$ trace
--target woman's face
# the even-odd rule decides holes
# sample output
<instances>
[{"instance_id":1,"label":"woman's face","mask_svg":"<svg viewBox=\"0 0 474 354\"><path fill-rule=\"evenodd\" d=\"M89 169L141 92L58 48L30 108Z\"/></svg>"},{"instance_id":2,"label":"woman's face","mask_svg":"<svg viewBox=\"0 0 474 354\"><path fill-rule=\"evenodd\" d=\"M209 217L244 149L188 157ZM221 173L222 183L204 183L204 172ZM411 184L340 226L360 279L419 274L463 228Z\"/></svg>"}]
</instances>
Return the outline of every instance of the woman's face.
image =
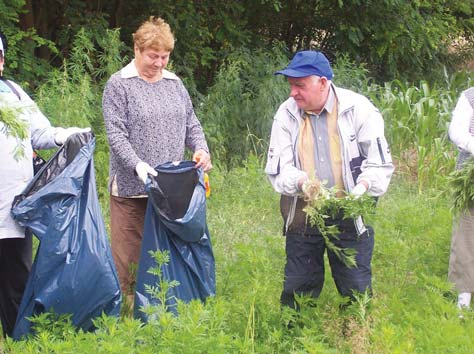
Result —
<instances>
[{"instance_id":1,"label":"woman's face","mask_svg":"<svg viewBox=\"0 0 474 354\"><path fill-rule=\"evenodd\" d=\"M169 62L170 52L165 50L157 50L150 48L146 48L141 51L136 45L134 49L135 55L135 63L138 71L141 77L148 81L155 81L161 79L163 70Z\"/></svg>"}]
</instances>

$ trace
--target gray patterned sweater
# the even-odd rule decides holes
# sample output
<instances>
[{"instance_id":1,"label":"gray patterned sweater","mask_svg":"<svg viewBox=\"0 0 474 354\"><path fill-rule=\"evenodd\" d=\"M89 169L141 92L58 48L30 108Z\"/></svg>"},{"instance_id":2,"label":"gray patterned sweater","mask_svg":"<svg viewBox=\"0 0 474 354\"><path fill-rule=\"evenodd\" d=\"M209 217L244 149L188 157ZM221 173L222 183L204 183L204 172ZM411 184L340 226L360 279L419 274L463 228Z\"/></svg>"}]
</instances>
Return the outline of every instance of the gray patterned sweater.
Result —
<instances>
[{"instance_id":1,"label":"gray patterned sweater","mask_svg":"<svg viewBox=\"0 0 474 354\"><path fill-rule=\"evenodd\" d=\"M118 196L125 197L131 197L145 194L144 185L134 173L136 164L143 160L153 167L165 162L183 160L186 146L193 152L199 149L209 152L202 128L196 116L188 93L181 80L174 73L164 70L162 79L154 83L147 82L139 77L133 61L120 71L112 75L106 85L103 95L103 113L110 149L109 184L109 190L113 181L116 180Z\"/></svg>"}]
</instances>

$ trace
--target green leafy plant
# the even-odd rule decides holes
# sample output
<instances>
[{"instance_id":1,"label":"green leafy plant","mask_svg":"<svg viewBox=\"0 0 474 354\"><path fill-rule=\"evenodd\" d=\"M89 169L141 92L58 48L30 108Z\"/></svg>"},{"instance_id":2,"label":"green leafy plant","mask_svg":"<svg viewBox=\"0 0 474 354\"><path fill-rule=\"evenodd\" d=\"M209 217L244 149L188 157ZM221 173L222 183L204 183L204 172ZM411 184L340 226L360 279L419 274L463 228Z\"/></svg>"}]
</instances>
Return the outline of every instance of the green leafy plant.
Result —
<instances>
[{"instance_id":1,"label":"green leafy plant","mask_svg":"<svg viewBox=\"0 0 474 354\"><path fill-rule=\"evenodd\" d=\"M15 159L21 159L24 155L24 147L23 142L28 136L28 131L29 127L26 121L25 121L20 118L22 111L27 107L11 107L1 102L0 113L0 123L4 124L0 127L0 131L7 136L13 136L17 141L17 145L13 152ZM32 107L33 110L36 107Z\"/></svg>"},{"instance_id":2,"label":"green leafy plant","mask_svg":"<svg viewBox=\"0 0 474 354\"><path fill-rule=\"evenodd\" d=\"M452 110L454 106L454 98L463 87L452 87L448 90L438 84L431 85L425 81L420 82L418 86L408 84L395 79L380 87L376 86L369 90L370 96L383 115L386 128L386 134L397 169L398 173L418 184L418 193L422 193L427 187L443 186L448 172L452 170L454 163L454 152L448 138L447 130Z\"/></svg>"},{"instance_id":3,"label":"green leafy plant","mask_svg":"<svg viewBox=\"0 0 474 354\"><path fill-rule=\"evenodd\" d=\"M348 267L356 267L356 251L353 249L342 248L336 245L333 240L338 238L340 231L336 225L327 225L327 219L343 218L342 219L356 218L360 216L368 216L374 213L375 204L374 199L366 194L356 197L350 194L343 196L338 195L339 192L334 188L327 188L318 180L310 180L306 187L304 187L307 204L307 206L303 209L306 213L311 225L317 227L324 239L327 247Z\"/></svg>"},{"instance_id":4,"label":"green leafy plant","mask_svg":"<svg viewBox=\"0 0 474 354\"><path fill-rule=\"evenodd\" d=\"M167 281L163 276L163 267L166 267L170 261L169 251L164 251L158 250L149 252L157 264L146 271L156 277L157 281L156 285L145 284L145 289L147 293L151 295L152 298L158 300L157 304L147 306L141 309L147 316L151 320L158 320L168 312L171 308L176 306L177 299L175 297L168 294L168 291L180 285L179 281L175 280Z\"/></svg>"},{"instance_id":5,"label":"green leafy plant","mask_svg":"<svg viewBox=\"0 0 474 354\"><path fill-rule=\"evenodd\" d=\"M474 158L471 157L464 162L463 167L452 172L449 176L448 180L451 191L452 189L453 201L452 210L455 215L459 214L460 212L464 212L474 207Z\"/></svg>"},{"instance_id":6,"label":"green leafy plant","mask_svg":"<svg viewBox=\"0 0 474 354\"><path fill-rule=\"evenodd\" d=\"M72 324L72 314L56 314L52 308L51 310L31 317L29 320L31 321L33 333L35 337L40 339L46 337L50 340L54 339L62 339L67 336L72 334L75 330Z\"/></svg>"}]
</instances>

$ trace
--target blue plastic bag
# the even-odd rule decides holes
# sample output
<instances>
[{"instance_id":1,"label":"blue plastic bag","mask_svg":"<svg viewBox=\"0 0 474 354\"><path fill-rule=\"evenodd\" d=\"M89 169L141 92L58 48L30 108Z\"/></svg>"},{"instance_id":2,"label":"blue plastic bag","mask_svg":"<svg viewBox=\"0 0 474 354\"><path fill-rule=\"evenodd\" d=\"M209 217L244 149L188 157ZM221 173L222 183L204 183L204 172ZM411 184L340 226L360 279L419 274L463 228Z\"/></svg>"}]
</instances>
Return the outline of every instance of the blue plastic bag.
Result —
<instances>
[{"instance_id":1,"label":"blue plastic bag","mask_svg":"<svg viewBox=\"0 0 474 354\"><path fill-rule=\"evenodd\" d=\"M119 282L112 257L97 195L93 158L96 140L90 132L72 136L43 167L21 194L15 198L12 209L12 215L19 224L32 230L40 242L20 306L13 334L13 339L20 339L31 332L31 324L27 317L52 310L57 314L71 314L72 325L85 331L93 329L92 319L104 313L110 315L118 315L120 311L121 294Z\"/></svg>"},{"instance_id":2,"label":"blue plastic bag","mask_svg":"<svg viewBox=\"0 0 474 354\"><path fill-rule=\"evenodd\" d=\"M150 251L169 251L170 263L162 267L162 276L165 281L177 280L179 285L170 289L167 295L168 299L166 305L170 311L176 313L176 299L186 302L196 299L203 301L208 297L215 295L215 264L210 237L206 222L206 203L205 188L202 169L196 169L193 161L184 161L176 163L165 163L155 168L158 173L158 177L150 177L146 186L149 197L144 226L144 233L138 270L134 306L134 317L146 322L148 318L141 308L150 305L159 304L159 300L152 297L146 290L145 284L158 287L159 279L147 271L157 264L150 254Z\"/></svg>"}]
</instances>

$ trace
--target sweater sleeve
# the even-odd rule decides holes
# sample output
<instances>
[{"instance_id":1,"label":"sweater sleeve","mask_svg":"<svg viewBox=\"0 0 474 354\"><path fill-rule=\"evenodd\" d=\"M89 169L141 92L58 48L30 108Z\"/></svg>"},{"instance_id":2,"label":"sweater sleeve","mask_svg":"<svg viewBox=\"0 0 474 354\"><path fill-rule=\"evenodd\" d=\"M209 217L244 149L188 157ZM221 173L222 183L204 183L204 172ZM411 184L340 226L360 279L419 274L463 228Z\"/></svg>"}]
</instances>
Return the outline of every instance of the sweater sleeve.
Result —
<instances>
[{"instance_id":1,"label":"sweater sleeve","mask_svg":"<svg viewBox=\"0 0 474 354\"><path fill-rule=\"evenodd\" d=\"M105 126L110 147L113 153L120 162L122 166L125 166L128 170L133 171L135 167L141 160L137 155L129 141L129 132L127 128L128 112L127 106L128 98L125 90L115 76L112 76L107 83L104 90L102 103Z\"/></svg>"}]
</instances>

